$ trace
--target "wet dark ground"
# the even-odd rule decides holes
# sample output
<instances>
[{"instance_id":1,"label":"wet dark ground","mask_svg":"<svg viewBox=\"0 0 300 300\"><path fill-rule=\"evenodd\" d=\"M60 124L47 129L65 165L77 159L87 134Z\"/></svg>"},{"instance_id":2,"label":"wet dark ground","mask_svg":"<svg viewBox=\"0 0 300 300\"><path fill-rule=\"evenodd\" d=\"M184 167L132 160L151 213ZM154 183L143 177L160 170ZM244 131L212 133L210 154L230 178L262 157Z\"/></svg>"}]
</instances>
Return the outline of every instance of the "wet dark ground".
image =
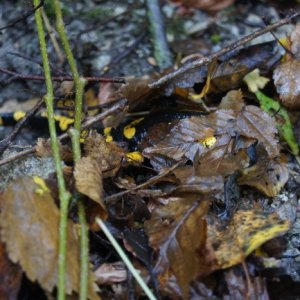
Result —
<instances>
[{"instance_id":1,"label":"wet dark ground","mask_svg":"<svg viewBox=\"0 0 300 300\"><path fill-rule=\"evenodd\" d=\"M149 34L147 28L145 7L141 1L102 1L91 0L87 1L64 1L64 11L66 26L80 72L87 76L140 76L157 71L157 67L152 63L153 51ZM168 40L175 51L187 54L196 52L204 54L210 53L264 26L261 16L268 22L276 22L280 17L280 13L287 9L287 1L283 1L283 5L278 1L237 1L236 5L217 15L211 15L201 11L197 11L191 16L179 16L176 12L176 6L167 3L162 7L165 15ZM290 162L290 179L282 193L273 199L267 199L258 193L245 192L243 198L252 199L266 204L266 209L279 211L284 216L288 215L296 220L292 228L285 238L287 242L287 248L279 260L280 272L276 271L276 276L282 276L280 289L291 293L280 294L279 286L273 281L268 284L271 299L300 299L300 232L299 187L300 183L299 168L295 163ZM35 27L34 17L30 16L16 25L1 32L0 37L0 68L5 68L22 74L41 75L39 48ZM22 80L0 73L0 104L5 106L6 113L8 103L15 103L10 109L15 110L20 103L33 98L40 97L45 93L45 87L43 83L30 80ZM42 166L44 162L29 158L17 163L1 167L0 181L2 189L10 179L25 174L31 175L38 171L40 175L46 175L53 168L51 162L47 162L46 166ZM0 27L4 26L19 17L30 8L29 1L17 1L1 0L0 5ZM52 43L48 42L48 48L51 62L58 69L58 73L70 73L66 62L60 62ZM27 135L15 143L32 144L30 133L26 132ZM291 29L289 24L276 31L279 38ZM267 34L252 42L256 43L273 39L272 34ZM52 8L48 3L46 10L49 16L50 23L54 25ZM12 53L27 57L27 59L18 57ZM2 137L7 133L2 131ZM174 63L177 56L174 54Z\"/></svg>"}]
</instances>

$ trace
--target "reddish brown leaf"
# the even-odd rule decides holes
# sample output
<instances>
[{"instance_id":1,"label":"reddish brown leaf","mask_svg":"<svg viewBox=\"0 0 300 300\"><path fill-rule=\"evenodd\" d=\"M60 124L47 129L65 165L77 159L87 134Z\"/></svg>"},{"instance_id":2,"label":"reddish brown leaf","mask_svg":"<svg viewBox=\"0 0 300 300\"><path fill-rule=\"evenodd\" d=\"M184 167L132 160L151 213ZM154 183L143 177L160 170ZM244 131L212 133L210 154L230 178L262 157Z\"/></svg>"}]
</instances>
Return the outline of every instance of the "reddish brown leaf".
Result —
<instances>
[{"instance_id":1,"label":"reddish brown leaf","mask_svg":"<svg viewBox=\"0 0 300 300\"><path fill-rule=\"evenodd\" d=\"M235 0L179 0L181 1L177 0L172 2L181 2L184 6L188 7L201 9L209 11L217 11L223 9L232 4Z\"/></svg>"},{"instance_id":2,"label":"reddish brown leaf","mask_svg":"<svg viewBox=\"0 0 300 300\"><path fill-rule=\"evenodd\" d=\"M1 228L1 239L6 245L7 251L10 258L13 262L18 262L26 273L29 279L33 281L37 280L45 290L52 291L57 284L58 260L58 239L59 211L52 198L49 192L44 190L43 195L40 195L41 189L37 190L37 186L31 178L24 177L12 183L3 196L3 208L1 212L0 224ZM68 236L67 240L68 250L67 257L66 288L67 294L71 294L73 291L78 292L79 288L79 275L80 271L78 238L76 234L77 231L73 223L69 220L68 225ZM93 275L90 272L89 285L89 299L99 299L95 291Z\"/></svg>"}]
</instances>

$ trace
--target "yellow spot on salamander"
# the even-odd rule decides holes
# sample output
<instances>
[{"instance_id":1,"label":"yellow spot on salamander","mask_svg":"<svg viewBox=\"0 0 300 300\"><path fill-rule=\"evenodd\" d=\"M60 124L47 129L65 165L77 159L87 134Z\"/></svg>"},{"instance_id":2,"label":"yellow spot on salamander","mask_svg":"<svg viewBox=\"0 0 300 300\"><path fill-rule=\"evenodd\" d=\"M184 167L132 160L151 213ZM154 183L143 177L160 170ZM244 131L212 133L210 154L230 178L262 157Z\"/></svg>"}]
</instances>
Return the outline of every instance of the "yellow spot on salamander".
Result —
<instances>
[{"instance_id":1,"label":"yellow spot on salamander","mask_svg":"<svg viewBox=\"0 0 300 300\"><path fill-rule=\"evenodd\" d=\"M42 178L38 176L33 176L33 180L36 184L38 186L35 190L35 191L38 195L42 195L46 192L49 192L49 190L43 178Z\"/></svg>"},{"instance_id":2,"label":"yellow spot on salamander","mask_svg":"<svg viewBox=\"0 0 300 300\"><path fill-rule=\"evenodd\" d=\"M112 127L108 127L104 128L104 131L103 131L106 143L107 142L112 142L113 140L113 136L111 134Z\"/></svg>"},{"instance_id":3,"label":"yellow spot on salamander","mask_svg":"<svg viewBox=\"0 0 300 300\"><path fill-rule=\"evenodd\" d=\"M62 131L65 131L70 127L68 126L74 123L74 119L59 115L55 115L54 118L54 120L59 122L59 126Z\"/></svg>"},{"instance_id":4,"label":"yellow spot on salamander","mask_svg":"<svg viewBox=\"0 0 300 300\"><path fill-rule=\"evenodd\" d=\"M136 131L136 128L135 127L131 127L131 125L127 125L126 127L125 125L123 132L124 136L128 139L132 139L135 135Z\"/></svg>"},{"instance_id":5,"label":"yellow spot on salamander","mask_svg":"<svg viewBox=\"0 0 300 300\"><path fill-rule=\"evenodd\" d=\"M208 137L200 141L202 145L206 148L211 148L216 143L217 139L213 136L209 137Z\"/></svg>"},{"instance_id":6,"label":"yellow spot on salamander","mask_svg":"<svg viewBox=\"0 0 300 300\"><path fill-rule=\"evenodd\" d=\"M144 161L144 157L143 156L140 152L136 151L132 152L126 153L126 156L128 160L128 162L135 162L142 163Z\"/></svg>"},{"instance_id":7,"label":"yellow spot on salamander","mask_svg":"<svg viewBox=\"0 0 300 300\"><path fill-rule=\"evenodd\" d=\"M3 124L3 120L1 116L0 118L0 126L4 125Z\"/></svg>"},{"instance_id":8,"label":"yellow spot on salamander","mask_svg":"<svg viewBox=\"0 0 300 300\"><path fill-rule=\"evenodd\" d=\"M15 113L14 111L13 117L15 121L18 121L22 119L26 114L25 112L21 111L16 111Z\"/></svg>"},{"instance_id":9,"label":"yellow spot on salamander","mask_svg":"<svg viewBox=\"0 0 300 300\"><path fill-rule=\"evenodd\" d=\"M132 139L135 135L136 131L136 128L134 126L141 122L143 119L144 121L144 117L140 117L142 118L139 118L135 120L128 125L124 127L123 131L123 135L128 139Z\"/></svg>"}]
</instances>

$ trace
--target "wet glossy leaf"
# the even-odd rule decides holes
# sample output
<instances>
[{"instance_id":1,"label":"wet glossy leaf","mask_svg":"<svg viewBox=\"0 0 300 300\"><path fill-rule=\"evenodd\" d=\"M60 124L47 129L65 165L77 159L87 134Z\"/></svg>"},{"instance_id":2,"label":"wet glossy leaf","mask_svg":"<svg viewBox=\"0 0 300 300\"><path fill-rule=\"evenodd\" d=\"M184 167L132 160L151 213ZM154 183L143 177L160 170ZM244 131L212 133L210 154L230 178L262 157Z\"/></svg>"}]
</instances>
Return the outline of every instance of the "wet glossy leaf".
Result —
<instances>
[{"instance_id":1,"label":"wet glossy leaf","mask_svg":"<svg viewBox=\"0 0 300 300\"><path fill-rule=\"evenodd\" d=\"M19 263L29 279L33 281L37 280L44 289L51 292L57 284L58 238L59 211L52 198L49 192L44 191L43 195L36 193L36 185L31 178L24 177L19 179L11 184L3 196L3 208L1 212L0 224L1 228L1 239L6 245L7 251L11 261ZM80 271L79 256L79 246L75 226L70 220L68 223L68 236L67 241L68 249L67 257L66 290L67 294L71 294L73 291L78 292L79 288L79 275ZM89 288L89 299L99 299L95 291L93 284L93 277L90 273Z\"/></svg>"},{"instance_id":2,"label":"wet glossy leaf","mask_svg":"<svg viewBox=\"0 0 300 300\"><path fill-rule=\"evenodd\" d=\"M290 225L288 221L280 219L276 213L270 214L256 210L250 211L239 211L235 213L230 223L226 227L224 224L217 226L217 221L213 224L209 225L208 230L208 242L212 245L217 261L221 268L227 268L242 262L250 253L267 241L275 237L284 233L288 230Z\"/></svg>"},{"instance_id":3,"label":"wet glossy leaf","mask_svg":"<svg viewBox=\"0 0 300 300\"><path fill-rule=\"evenodd\" d=\"M249 168L242 171L242 176L238 179L238 183L242 185L246 185L251 186L256 188L267 196L272 197L276 196L281 190L287 181L289 177L288 171L287 164L282 162L266 159L260 159L256 164Z\"/></svg>"},{"instance_id":4,"label":"wet glossy leaf","mask_svg":"<svg viewBox=\"0 0 300 300\"><path fill-rule=\"evenodd\" d=\"M165 207L161 209L157 209L153 212L151 220L145 222L146 231L148 232L150 244L155 250L159 250L159 255L155 270L162 276L170 272L174 273L182 290L184 295L187 296L189 285L192 279L198 276L207 274L216 268L214 257L206 243L207 225L204 217L208 208L208 203L205 201L191 201L182 199L182 201L171 202Z\"/></svg>"}]
</instances>

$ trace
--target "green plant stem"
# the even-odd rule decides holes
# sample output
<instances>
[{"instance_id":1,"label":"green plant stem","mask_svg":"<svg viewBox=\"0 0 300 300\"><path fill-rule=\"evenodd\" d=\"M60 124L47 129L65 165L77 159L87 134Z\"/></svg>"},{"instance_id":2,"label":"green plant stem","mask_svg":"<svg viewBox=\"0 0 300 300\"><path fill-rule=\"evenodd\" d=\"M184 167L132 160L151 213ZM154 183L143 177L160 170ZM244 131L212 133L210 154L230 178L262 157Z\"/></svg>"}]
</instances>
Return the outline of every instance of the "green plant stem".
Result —
<instances>
[{"instance_id":1,"label":"green plant stem","mask_svg":"<svg viewBox=\"0 0 300 300\"><path fill-rule=\"evenodd\" d=\"M79 76L79 74L74 56L73 55L69 41L66 33L62 15L61 5L59 0L54 0L54 7L56 19L56 28L66 55L74 80L76 93L75 102L75 114L74 127L80 134L81 130L81 119L82 115L83 97L83 90L86 83L85 79ZM80 144L80 141L78 137L77 143Z\"/></svg>"},{"instance_id":2,"label":"green plant stem","mask_svg":"<svg viewBox=\"0 0 300 300\"><path fill-rule=\"evenodd\" d=\"M59 143L57 137L54 118L53 99L54 98L50 67L48 57L45 36L40 8L35 11L35 17L39 40L44 72L47 91L46 95L44 97L47 108L49 129L51 141L51 145L55 164L58 183L60 206L59 240L58 277L58 299L61 300L65 299L65 284L66 262L67 225L67 220L68 206L71 195L66 189L63 175L63 171L59 149ZM39 4L39 0L32 0L35 7Z\"/></svg>"},{"instance_id":3,"label":"green plant stem","mask_svg":"<svg viewBox=\"0 0 300 300\"><path fill-rule=\"evenodd\" d=\"M153 293L144 281L137 270L136 269L131 262L128 257L120 246L105 224L99 217L96 217L96 222L99 226L114 248L119 255L122 260L136 280L147 296L150 300L156 300L156 298Z\"/></svg>"},{"instance_id":4,"label":"green plant stem","mask_svg":"<svg viewBox=\"0 0 300 300\"><path fill-rule=\"evenodd\" d=\"M78 213L80 225L80 284L79 299L82 300L86 300L88 296L88 292L89 272L89 244L88 231L88 227L86 219L85 208L81 200L79 200L78 203Z\"/></svg>"},{"instance_id":5,"label":"green plant stem","mask_svg":"<svg viewBox=\"0 0 300 300\"><path fill-rule=\"evenodd\" d=\"M86 219L85 208L80 198L81 198L80 194L77 194L78 213L80 226L80 279L79 300L86 300L88 296L89 269L89 244L88 231L88 227ZM71 138L73 152L74 162L75 165L78 162L81 156L80 145L76 142L80 137L79 132L75 129L69 129L69 134Z\"/></svg>"}]
</instances>

